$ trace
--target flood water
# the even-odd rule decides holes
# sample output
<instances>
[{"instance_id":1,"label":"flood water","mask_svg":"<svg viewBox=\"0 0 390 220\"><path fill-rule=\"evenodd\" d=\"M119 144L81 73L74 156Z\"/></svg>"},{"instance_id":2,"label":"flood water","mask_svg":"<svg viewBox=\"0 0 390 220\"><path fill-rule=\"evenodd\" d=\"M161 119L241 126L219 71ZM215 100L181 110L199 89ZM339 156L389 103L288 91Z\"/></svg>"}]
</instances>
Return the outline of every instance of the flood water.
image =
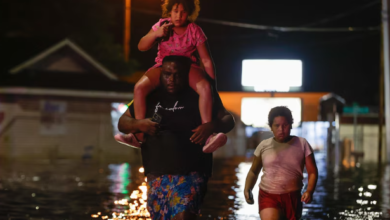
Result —
<instances>
[{"instance_id":1,"label":"flood water","mask_svg":"<svg viewBox=\"0 0 390 220\"><path fill-rule=\"evenodd\" d=\"M115 163L101 164L90 161L57 161L53 163L41 163L38 161L26 163L14 163L0 164L0 220L49 219L111 219L115 217L124 216L128 219L147 219L147 213L142 212L145 198L144 176L142 172L141 164ZM304 204L303 219L390 219L390 166L384 166L379 169L376 164L361 164L358 168L336 172L326 169L324 153L316 152L316 157L319 173L319 179L312 204ZM228 159L218 159L214 161L214 171L208 185L208 190L203 207L200 219L259 219L257 201L252 205L246 204L242 193L246 175L251 165L252 158L240 157L235 157ZM258 194L258 189L254 189L254 195Z\"/></svg>"}]
</instances>

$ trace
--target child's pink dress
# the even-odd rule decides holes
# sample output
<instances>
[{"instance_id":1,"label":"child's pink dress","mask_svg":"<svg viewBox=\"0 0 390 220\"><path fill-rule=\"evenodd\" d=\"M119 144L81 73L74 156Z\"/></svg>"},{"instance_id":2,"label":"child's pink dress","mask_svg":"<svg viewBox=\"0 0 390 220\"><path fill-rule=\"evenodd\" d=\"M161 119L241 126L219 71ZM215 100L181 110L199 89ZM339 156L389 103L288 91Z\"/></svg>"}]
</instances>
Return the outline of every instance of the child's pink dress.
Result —
<instances>
[{"instance_id":1,"label":"child's pink dress","mask_svg":"<svg viewBox=\"0 0 390 220\"><path fill-rule=\"evenodd\" d=\"M163 58L166 56L172 55L185 56L190 58L197 65L198 61L194 53L197 49L197 46L206 41L207 39L204 33L200 27L194 23L189 23L186 30L183 34L179 35L174 32L169 38L167 41L159 42L158 49L157 57L155 59L156 64L152 68L158 67L162 65ZM161 22L166 21L170 21L170 18L162 18L157 23L152 26L152 30L156 31L160 26Z\"/></svg>"}]
</instances>

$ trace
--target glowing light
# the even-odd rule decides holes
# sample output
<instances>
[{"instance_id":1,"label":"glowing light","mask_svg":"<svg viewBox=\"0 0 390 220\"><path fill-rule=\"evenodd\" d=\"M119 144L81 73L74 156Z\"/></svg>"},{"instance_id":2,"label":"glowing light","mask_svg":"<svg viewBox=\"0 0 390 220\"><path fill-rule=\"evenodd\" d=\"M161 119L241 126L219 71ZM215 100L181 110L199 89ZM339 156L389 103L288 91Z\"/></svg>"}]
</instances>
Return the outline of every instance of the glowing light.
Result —
<instances>
[{"instance_id":1,"label":"glowing light","mask_svg":"<svg viewBox=\"0 0 390 220\"><path fill-rule=\"evenodd\" d=\"M364 196L367 197L371 197L372 195L372 193L368 192L364 192Z\"/></svg>"},{"instance_id":2,"label":"glowing light","mask_svg":"<svg viewBox=\"0 0 390 220\"><path fill-rule=\"evenodd\" d=\"M121 199L123 200L114 201L114 204L123 205L128 205L129 204L127 199Z\"/></svg>"},{"instance_id":3,"label":"glowing light","mask_svg":"<svg viewBox=\"0 0 390 220\"><path fill-rule=\"evenodd\" d=\"M34 193L32 193L32 197L35 197L37 195Z\"/></svg>"},{"instance_id":4,"label":"glowing light","mask_svg":"<svg viewBox=\"0 0 390 220\"><path fill-rule=\"evenodd\" d=\"M278 106L287 106L292 112L293 117L294 121L293 127L296 127L300 125L302 116L302 102L300 98L279 98L273 97L275 98L242 98L241 105L241 119L245 124L254 126L255 127L264 127L269 128L267 116L271 108Z\"/></svg>"},{"instance_id":5,"label":"glowing light","mask_svg":"<svg viewBox=\"0 0 390 220\"><path fill-rule=\"evenodd\" d=\"M147 203L145 202L147 199L147 185L144 181L138 188L141 190L134 190L131 195L130 198L134 200L132 204L129 204L129 208L128 214L129 216L133 216L149 218L150 216L149 212L147 210Z\"/></svg>"},{"instance_id":6,"label":"glowing light","mask_svg":"<svg viewBox=\"0 0 390 220\"><path fill-rule=\"evenodd\" d=\"M114 185L110 186L110 191L116 193L128 194L127 186L129 185L130 181L130 166L127 162L122 164L110 164L109 167L110 171L111 169L111 174L108 178L113 181Z\"/></svg>"},{"instance_id":7,"label":"glowing light","mask_svg":"<svg viewBox=\"0 0 390 220\"><path fill-rule=\"evenodd\" d=\"M37 176L35 176L31 179L33 179L33 181L39 181L41 179Z\"/></svg>"},{"instance_id":8,"label":"glowing light","mask_svg":"<svg viewBox=\"0 0 390 220\"><path fill-rule=\"evenodd\" d=\"M139 167L139 172L142 173L144 173L144 168L142 166L140 169Z\"/></svg>"},{"instance_id":9,"label":"glowing light","mask_svg":"<svg viewBox=\"0 0 390 220\"><path fill-rule=\"evenodd\" d=\"M102 216L102 219L116 220L123 219L134 220L138 219L151 220L149 212L147 210L147 186L146 182L143 182L142 183L138 188L140 190L135 190L131 193L130 197L130 201L127 199L122 199L113 201L115 205L120 205L127 206L130 208L127 210L125 210L121 213L113 212L112 215L112 219L107 216ZM99 214L100 216L100 211ZM146 181L146 177L145 180Z\"/></svg>"},{"instance_id":10,"label":"glowing light","mask_svg":"<svg viewBox=\"0 0 390 220\"><path fill-rule=\"evenodd\" d=\"M373 190L374 190L378 187L375 185L370 184L369 186L368 184L368 189Z\"/></svg>"},{"instance_id":11,"label":"glowing light","mask_svg":"<svg viewBox=\"0 0 390 220\"><path fill-rule=\"evenodd\" d=\"M98 218L100 216L96 214L92 214L91 217L94 218Z\"/></svg>"},{"instance_id":12,"label":"glowing light","mask_svg":"<svg viewBox=\"0 0 390 220\"><path fill-rule=\"evenodd\" d=\"M119 112L123 113L127 110L128 106L122 103L121 102L118 106L118 108Z\"/></svg>"},{"instance_id":13,"label":"glowing light","mask_svg":"<svg viewBox=\"0 0 390 220\"><path fill-rule=\"evenodd\" d=\"M361 187L359 188L357 189L362 192L363 191L363 187Z\"/></svg>"},{"instance_id":14,"label":"glowing light","mask_svg":"<svg viewBox=\"0 0 390 220\"><path fill-rule=\"evenodd\" d=\"M364 205L368 204L368 200L363 200L360 199L356 200L357 203L363 205Z\"/></svg>"},{"instance_id":15,"label":"glowing light","mask_svg":"<svg viewBox=\"0 0 390 220\"><path fill-rule=\"evenodd\" d=\"M360 163L356 163L356 167L359 168L360 167Z\"/></svg>"},{"instance_id":16,"label":"glowing light","mask_svg":"<svg viewBox=\"0 0 390 220\"><path fill-rule=\"evenodd\" d=\"M39 206L36 206L36 210L39 210Z\"/></svg>"},{"instance_id":17,"label":"glowing light","mask_svg":"<svg viewBox=\"0 0 390 220\"><path fill-rule=\"evenodd\" d=\"M241 82L242 86L247 87L254 87L254 91L279 91L286 92L291 90L291 87L302 87L302 62L299 60L264 60L255 59L251 60L242 60L242 78Z\"/></svg>"},{"instance_id":18,"label":"glowing light","mask_svg":"<svg viewBox=\"0 0 390 220\"><path fill-rule=\"evenodd\" d=\"M240 202L240 207L239 205L238 210L234 211L239 215L248 215L258 216L258 209L254 208L253 205L250 205L245 202L244 193L242 193L244 190L246 177L251 167L252 163L250 162L243 162L238 165L238 170L236 174L238 180L237 185L240 191L240 192L236 194L236 197L235 202ZM259 183L264 172L260 171L260 173L255 185L258 186ZM259 194L259 187L254 187L253 192L252 192L254 196ZM210 215L208 219L212 219ZM233 208L230 209L233 210Z\"/></svg>"},{"instance_id":19,"label":"glowing light","mask_svg":"<svg viewBox=\"0 0 390 220\"><path fill-rule=\"evenodd\" d=\"M130 198L133 199L137 199L138 197L139 191L138 190L134 190L131 195Z\"/></svg>"}]
</instances>

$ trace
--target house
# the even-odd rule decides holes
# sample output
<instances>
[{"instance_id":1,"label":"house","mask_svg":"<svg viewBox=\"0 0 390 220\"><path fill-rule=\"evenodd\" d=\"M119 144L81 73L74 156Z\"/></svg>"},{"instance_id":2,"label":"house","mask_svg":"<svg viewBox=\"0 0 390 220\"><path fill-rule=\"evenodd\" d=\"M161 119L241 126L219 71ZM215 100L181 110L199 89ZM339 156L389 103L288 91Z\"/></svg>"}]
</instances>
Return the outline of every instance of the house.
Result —
<instances>
[{"instance_id":1,"label":"house","mask_svg":"<svg viewBox=\"0 0 390 220\"><path fill-rule=\"evenodd\" d=\"M9 70L8 77L0 80L0 158L15 160L36 159L43 161L65 161L69 159L95 159L108 161L112 159L126 161L139 160L140 152L117 143L113 138L113 131L112 114L120 114L115 106L122 106L114 103L125 103L132 99L134 85L118 80L117 76L102 65L72 41L65 39L15 66Z\"/></svg>"}]
</instances>

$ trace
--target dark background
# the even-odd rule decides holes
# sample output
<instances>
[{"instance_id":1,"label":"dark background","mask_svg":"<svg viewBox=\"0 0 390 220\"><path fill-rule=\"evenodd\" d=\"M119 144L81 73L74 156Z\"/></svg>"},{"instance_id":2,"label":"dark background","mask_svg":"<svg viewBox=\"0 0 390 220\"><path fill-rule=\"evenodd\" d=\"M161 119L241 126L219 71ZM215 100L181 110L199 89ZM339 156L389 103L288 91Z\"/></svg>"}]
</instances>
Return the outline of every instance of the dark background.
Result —
<instances>
[{"instance_id":1,"label":"dark background","mask_svg":"<svg viewBox=\"0 0 390 220\"><path fill-rule=\"evenodd\" d=\"M216 67L218 79L218 90L223 91L241 91L241 63L243 59L301 59L303 63L303 92L333 92L345 98L349 105L356 101L361 105L377 106L379 102L379 91L381 31L344 32L286 32L258 30L219 25L198 21L206 35ZM148 32L153 24L158 21L159 16L139 11L144 10L161 13L160 0L132 0L131 39L131 62L124 64L122 51L123 37L124 0L2 0L0 7L0 77L6 77L9 70L65 38L70 38L116 74L130 74L136 70L145 70L153 65L157 50L155 48L147 52L138 52L137 45L140 38ZM370 0L333 0L329 1L287 0L242 0L238 1L216 0L201 0L201 9L199 18L203 18L270 26L299 27L306 26L328 18L329 21L311 27L363 27L380 26L381 18L381 8L380 1ZM331 20L335 16L340 18Z\"/></svg>"}]
</instances>

